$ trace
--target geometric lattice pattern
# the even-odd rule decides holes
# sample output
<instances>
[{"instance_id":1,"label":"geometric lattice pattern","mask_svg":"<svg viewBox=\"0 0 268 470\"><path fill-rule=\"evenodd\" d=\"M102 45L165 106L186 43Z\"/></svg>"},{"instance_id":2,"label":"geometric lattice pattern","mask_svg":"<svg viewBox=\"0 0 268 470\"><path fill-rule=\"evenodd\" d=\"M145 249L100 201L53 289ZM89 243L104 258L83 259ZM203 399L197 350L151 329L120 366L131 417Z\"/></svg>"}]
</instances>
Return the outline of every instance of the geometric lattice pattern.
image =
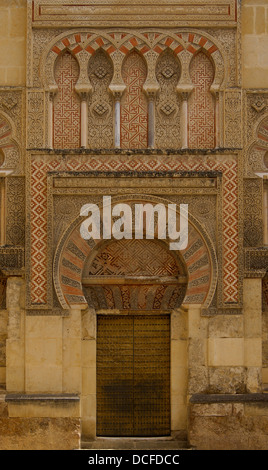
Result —
<instances>
[{"instance_id":1,"label":"geometric lattice pattern","mask_svg":"<svg viewBox=\"0 0 268 470\"><path fill-rule=\"evenodd\" d=\"M133 276L175 278L179 275L185 275L185 268L178 259L174 258L167 246L163 246L159 242L151 240L122 240L111 242L94 257L89 266L85 266L83 276L122 276ZM105 308L160 309L167 309L180 306L186 292L186 285L171 284L162 282L162 285L147 284L144 279L144 285L124 286L123 289L120 284L103 287L98 285L97 289L92 287L85 289L87 301L97 309ZM188 269L189 282L185 302L190 303L203 303L209 290L211 275L210 263L206 246L197 231L190 224L189 228L188 247L181 252ZM76 279L78 268L78 264L72 274L69 270L69 280L67 284L70 284L70 279ZM64 287L65 275L62 284L66 294L69 286Z\"/></svg>"},{"instance_id":2,"label":"geometric lattice pattern","mask_svg":"<svg viewBox=\"0 0 268 470\"><path fill-rule=\"evenodd\" d=\"M80 100L74 89L76 83L79 77L79 67L77 61L69 52L66 52L59 56L56 62L55 71L55 79L58 86L58 91L54 99L54 148L68 149L80 147Z\"/></svg>"},{"instance_id":3,"label":"geometric lattice pattern","mask_svg":"<svg viewBox=\"0 0 268 470\"><path fill-rule=\"evenodd\" d=\"M134 240L124 240L112 241L100 250L89 266L84 268L84 276L110 276L123 279L127 276L128 282L125 286L119 281L105 286L101 285L84 287L85 296L88 304L96 309L104 308L115 309L130 309L134 310L141 309L147 310L166 309L179 307L184 297L186 289L186 283L178 285L177 278L178 274L185 275L183 268L170 252L167 246L162 246L159 242L152 240ZM160 285L152 281L156 277L169 278L169 282L164 282ZM65 288L66 277L64 276L61 280L66 293L68 292L68 284ZM143 285L138 284L136 278L143 277ZM73 277L71 272L66 284L72 283L70 281ZM145 283L149 276L151 280L150 284ZM78 271L77 267L74 274Z\"/></svg>"},{"instance_id":4,"label":"geometric lattice pattern","mask_svg":"<svg viewBox=\"0 0 268 470\"><path fill-rule=\"evenodd\" d=\"M174 258L170 252L159 244L152 240L123 240L112 241L102 250L98 254L91 263L88 271L84 275L118 275L122 276L126 275L133 276L174 276L178 275L179 269L177 264Z\"/></svg>"},{"instance_id":5,"label":"geometric lattice pattern","mask_svg":"<svg viewBox=\"0 0 268 470\"><path fill-rule=\"evenodd\" d=\"M122 98L121 107L121 148L147 148L147 143L148 114L147 107L147 100L142 90L142 87L146 79L147 71L145 62L141 56L134 50L125 60L122 70L122 76L126 85L126 89Z\"/></svg>"},{"instance_id":6,"label":"geometric lattice pattern","mask_svg":"<svg viewBox=\"0 0 268 470\"><path fill-rule=\"evenodd\" d=\"M238 286L237 282L238 270L237 266L238 260L238 207L237 203L238 193L237 189L238 185L237 174L233 168L227 168L223 175L223 198L224 202L223 207L223 248L225 265L224 288L224 299L227 303L229 301L237 302L237 294Z\"/></svg>"},{"instance_id":7,"label":"geometric lattice pattern","mask_svg":"<svg viewBox=\"0 0 268 470\"><path fill-rule=\"evenodd\" d=\"M61 254L61 260L59 268L59 280L65 301L71 304L85 303L85 295L88 304L96 309L124 309L169 310L180 306L184 298L186 303L203 303L207 296L211 282L211 269L208 250L198 231L191 225L189 225L188 247L182 252L185 264L181 262L180 255L170 252L168 246L156 240L124 240L107 242L104 248L93 247L98 252L92 260L89 256L93 246L79 237L79 226L74 230L69 237ZM185 276L187 271L189 282L188 287L186 280L178 284L178 276ZM86 278L83 295L81 277ZM101 278L101 283L95 284L96 277ZM142 287L138 280L143 278ZM161 283L157 282L161 277ZM88 257L88 264L85 262Z\"/></svg>"},{"instance_id":8,"label":"geometric lattice pattern","mask_svg":"<svg viewBox=\"0 0 268 470\"><path fill-rule=\"evenodd\" d=\"M188 108L189 112L188 116L189 138L189 148L214 148L215 144L215 110L214 99L210 91L211 86L214 78L214 70L213 65L209 58L202 52L200 52L195 56L193 58L190 67L190 74L194 89L189 98Z\"/></svg>"},{"instance_id":9,"label":"geometric lattice pattern","mask_svg":"<svg viewBox=\"0 0 268 470\"><path fill-rule=\"evenodd\" d=\"M37 157L33 157L32 164L32 187L31 191L32 203L32 218L31 222L32 232L32 249L31 294L33 304L44 304L47 300L47 221L47 192L46 177L47 171L57 170L62 171L137 171L202 171L217 170L223 173L223 190L224 194L223 211L223 268L224 302L237 302L238 282L238 231L237 216L238 206L237 183L237 164L235 160L230 158L223 158L220 162L212 156L188 159L180 156L167 156L160 158L137 156L133 155L130 160L127 156L114 157L110 156L99 158L92 156L71 156L64 160L57 156L53 156L46 162L41 160Z\"/></svg>"}]
</instances>

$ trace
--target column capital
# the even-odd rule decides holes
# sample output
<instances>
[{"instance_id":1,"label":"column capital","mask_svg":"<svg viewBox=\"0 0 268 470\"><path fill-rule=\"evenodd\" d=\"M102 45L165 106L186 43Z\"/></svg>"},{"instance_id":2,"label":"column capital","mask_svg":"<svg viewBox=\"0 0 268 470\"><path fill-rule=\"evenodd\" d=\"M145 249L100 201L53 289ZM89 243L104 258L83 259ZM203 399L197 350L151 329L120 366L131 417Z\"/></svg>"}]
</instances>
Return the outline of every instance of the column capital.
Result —
<instances>
[{"instance_id":1,"label":"column capital","mask_svg":"<svg viewBox=\"0 0 268 470\"><path fill-rule=\"evenodd\" d=\"M53 101L55 95L57 94L58 90L58 89L57 85L50 85L47 91L48 91L49 96L49 100L52 101Z\"/></svg>"},{"instance_id":2,"label":"column capital","mask_svg":"<svg viewBox=\"0 0 268 470\"><path fill-rule=\"evenodd\" d=\"M192 91L194 87L192 86L194 85L186 84L179 84L176 88L177 93L180 94L183 100L188 100L188 98Z\"/></svg>"},{"instance_id":3,"label":"column capital","mask_svg":"<svg viewBox=\"0 0 268 470\"><path fill-rule=\"evenodd\" d=\"M92 86L88 84L89 85L81 85L77 84L75 87L75 89L76 93L81 97L79 98L83 101L85 101L89 98L88 97L92 91Z\"/></svg>"},{"instance_id":4,"label":"column capital","mask_svg":"<svg viewBox=\"0 0 268 470\"><path fill-rule=\"evenodd\" d=\"M147 97L149 101L154 101L159 90L159 85L155 83L150 83L152 84L146 84L143 86L143 90Z\"/></svg>"},{"instance_id":5,"label":"column capital","mask_svg":"<svg viewBox=\"0 0 268 470\"><path fill-rule=\"evenodd\" d=\"M122 84L118 85L114 84L110 84L109 89L113 95L114 99L117 101L121 101L122 96L126 88L126 85Z\"/></svg>"}]
</instances>

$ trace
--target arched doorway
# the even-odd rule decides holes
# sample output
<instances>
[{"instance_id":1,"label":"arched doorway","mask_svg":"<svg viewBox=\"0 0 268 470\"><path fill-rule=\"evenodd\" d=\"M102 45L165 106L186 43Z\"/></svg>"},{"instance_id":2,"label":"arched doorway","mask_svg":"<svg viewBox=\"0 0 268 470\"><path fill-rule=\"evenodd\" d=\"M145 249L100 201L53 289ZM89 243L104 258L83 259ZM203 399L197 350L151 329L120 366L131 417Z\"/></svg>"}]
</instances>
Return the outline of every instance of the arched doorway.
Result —
<instances>
[{"instance_id":1,"label":"arched doorway","mask_svg":"<svg viewBox=\"0 0 268 470\"><path fill-rule=\"evenodd\" d=\"M186 431L187 425L188 364L189 321L201 308L208 309L214 297L218 270L217 259L213 243L202 225L189 212L189 238L187 248L181 251L173 251L169 249L169 240L148 239L138 240L113 240L95 239L85 240L80 236L81 217L76 218L66 230L59 242L54 256L53 273L54 285L58 300L69 317L82 320L81 339L81 370L76 372L81 375L81 416L83 437L93 439L101 432L96 427L97 405L96 381L97 373L97 357L100 323L102 317L108 327L108 316L112 315L111 321L115 322L117 314L122 325L122 318L138 317L151 322L167 315L169 326L168 338L169 342L169 398L168 409L170 425L156 432L162 435L171 431L171 435ZM163 202L163 200L153 196L117 199L121 202L153 202ZM143 343L146 347L154 341L143 338ZM116 344L122 344L125 335L124 329L121 338ZM153 424L145 433L152 435ZM120 348L118 358L125 356ZM109 350L103 353L105 358L110 354ZM113 325L112 330L118 332L117 326ZM113 430L108 430L107 434L115 434ZM103 339L106 345L109 334ZM147 351L142 357L150 357ZM136 328L132 318L132 329ZM142 331L146 331L146 327L142 326ZM165 330L162 324L160 331ZM156 405L160 411L162 406ZM144 270L145 266L149 271ZM114 346L109 347L114 350Z\"/></svg>"},{"instance_id":2,"label":"arched doorway","mask_svg":"<svg viewBox=\"0 0 268 470\"><path fill-rule=\"evenodd\" d=\"M94 308L97 316L96 375L96 411L97 417L96 430L98 436L165 436L171 433L171 380L170 369L171 331L170 320L172 311L180 307L187 289L187 272L183 260L169 251L166 245L157 240L134 240L113 240L102 244L98 251L91 254L84 266L82 281L84 294L90 308Z\"/></svg>"}]
</instances>

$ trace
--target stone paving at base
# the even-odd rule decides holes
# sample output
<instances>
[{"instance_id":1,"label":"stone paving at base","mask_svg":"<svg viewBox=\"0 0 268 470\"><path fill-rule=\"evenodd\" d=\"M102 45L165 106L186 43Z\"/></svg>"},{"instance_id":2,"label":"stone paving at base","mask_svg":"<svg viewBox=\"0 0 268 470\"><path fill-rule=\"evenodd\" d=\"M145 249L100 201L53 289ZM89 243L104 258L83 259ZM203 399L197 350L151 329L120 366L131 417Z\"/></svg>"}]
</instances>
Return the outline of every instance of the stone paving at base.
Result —
<instances>
[{"instance_id":1,"label":"stone paving at base","mask_svg":"<svg viewBox=\"0 0 268 470\"><path fill-rule=\"evenodd\" d=\"M179 440L145 439L134 439L108 438L106 439L97 439L93 441L82 441L81 449L86 450L86 449L90 450L158 450L182 450L190 449L186 441Z\"/></svg>"}]
</instances>

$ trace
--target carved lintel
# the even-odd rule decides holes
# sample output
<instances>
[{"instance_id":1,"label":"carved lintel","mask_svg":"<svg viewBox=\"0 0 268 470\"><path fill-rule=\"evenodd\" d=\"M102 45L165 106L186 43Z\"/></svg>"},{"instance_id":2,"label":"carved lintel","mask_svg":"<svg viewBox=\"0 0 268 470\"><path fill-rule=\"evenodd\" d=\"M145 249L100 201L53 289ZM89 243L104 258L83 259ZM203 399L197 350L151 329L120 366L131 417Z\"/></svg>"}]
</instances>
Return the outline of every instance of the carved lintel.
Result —
<instances>
[{"instance_id":1,"label":"carved lintel","mask_svg":"<svg viewBox=\"0 0 268 470\"><path fill-rule=\"evenodd\" d=\"M70 315L70 310L66 310L57 308L53 309L42 309L37 307L35 308L26 310L26 316L59 316L66 317Z\"/></svg>"},{"instance_id":2,"label":"carved lintel","mask_svg":"<svg viewBox=\"0 0 268 470\"><path fill-rule=\"evenodd\" d=\"M230 306L226 306L228 307L220 307L218 308L212 307L201 309L201 316L207 316L226 315L239 315L243 313L243 312L242 308L236 306L232 307Z\"/></svg>"},{"instance_id":3,"label":"carved lintel","mask_svg":"<svg viewBox=\"0 0 268 470\"><path fill-rule=\"evenodd\" d=\"M244 278L251 278L249 279L256 278L264 278L266 274L266 270L257 270L255 271L244 271Z\"/></svg>"}]
</instances>

